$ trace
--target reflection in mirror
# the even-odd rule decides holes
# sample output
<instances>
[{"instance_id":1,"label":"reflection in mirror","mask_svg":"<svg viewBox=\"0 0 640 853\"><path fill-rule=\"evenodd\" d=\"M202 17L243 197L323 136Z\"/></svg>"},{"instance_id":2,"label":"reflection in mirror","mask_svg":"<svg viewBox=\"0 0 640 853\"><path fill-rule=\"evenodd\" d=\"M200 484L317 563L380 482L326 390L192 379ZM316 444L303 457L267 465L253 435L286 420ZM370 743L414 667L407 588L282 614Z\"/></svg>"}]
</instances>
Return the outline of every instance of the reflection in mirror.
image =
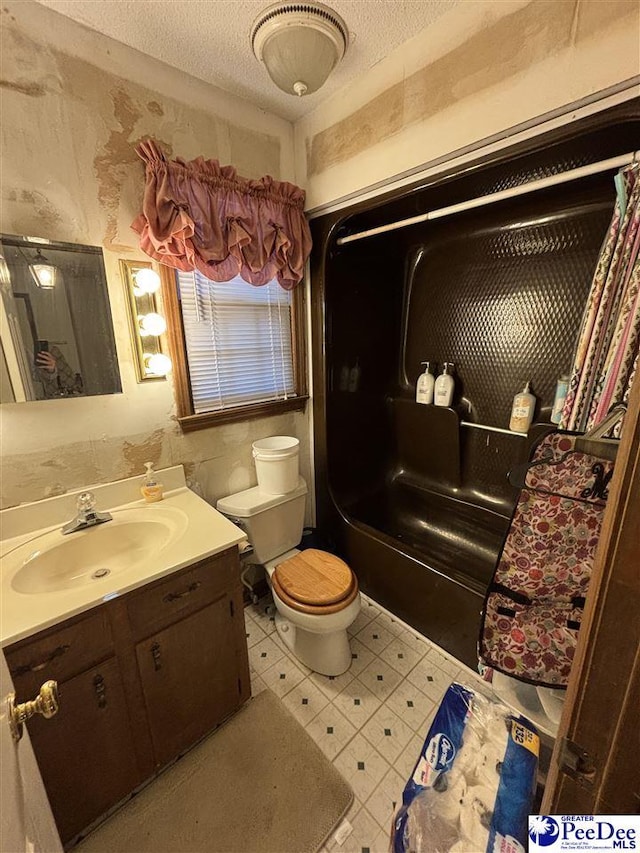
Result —
<instances>
[{"instance_id":1,"label":"reflection in mirror","mask_svg":"<svg viewBox=\"0 0 640 853\"><path fill-rule=\"evenodd\" d=\"M102 253L101 248L56 242L29 237L0 235L0 337L2 345L0 364L0 399L2 403L119 393L121 388Z\"/></svg>"}]
</instances>

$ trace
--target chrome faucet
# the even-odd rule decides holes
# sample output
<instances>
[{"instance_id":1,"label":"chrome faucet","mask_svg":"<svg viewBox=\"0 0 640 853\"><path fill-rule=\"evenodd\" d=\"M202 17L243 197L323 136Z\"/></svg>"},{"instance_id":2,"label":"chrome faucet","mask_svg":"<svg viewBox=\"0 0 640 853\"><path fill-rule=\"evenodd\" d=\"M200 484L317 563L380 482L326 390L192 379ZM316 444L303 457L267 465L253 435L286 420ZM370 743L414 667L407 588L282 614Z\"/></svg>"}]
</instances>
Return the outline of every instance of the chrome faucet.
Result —
<instances>
[{"instance_id":1,"label":"chrome faucet","mask_svg":"<svg viewBox=\"0 0 640 853\"><path fill-rule=\"evenodd\" d=\"M76 518L71 521L62 527L61 531L63 535L71 533L112 520L112 515L108 512L100 512L95 510L96 498L92 492L83 492L78 497L76 506L78 512Z\"/></svg>"}]
</instances>

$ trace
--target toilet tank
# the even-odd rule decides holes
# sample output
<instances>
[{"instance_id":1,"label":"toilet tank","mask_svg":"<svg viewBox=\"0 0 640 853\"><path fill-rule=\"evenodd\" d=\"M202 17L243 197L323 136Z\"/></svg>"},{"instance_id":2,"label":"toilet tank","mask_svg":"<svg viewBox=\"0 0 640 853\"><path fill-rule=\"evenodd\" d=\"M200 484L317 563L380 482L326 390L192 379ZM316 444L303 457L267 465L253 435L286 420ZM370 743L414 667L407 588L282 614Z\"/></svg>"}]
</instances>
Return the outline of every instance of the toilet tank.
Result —
<instances>
[{"instance_id":1,"label":"toilet tank","mask_svg":"<svg viewBox=\"0 0 640 853\"><path fill-rule=\"evenodd\" d=\"M245 531L254 550L254 554L258 562L264 563L275 558L298 545L302 537L307 489L305 481L299 476L298 485L294 491L283 495L265 495L257 486L220 499L217 503L216 508Z\"/></svg>"}]
</instances>

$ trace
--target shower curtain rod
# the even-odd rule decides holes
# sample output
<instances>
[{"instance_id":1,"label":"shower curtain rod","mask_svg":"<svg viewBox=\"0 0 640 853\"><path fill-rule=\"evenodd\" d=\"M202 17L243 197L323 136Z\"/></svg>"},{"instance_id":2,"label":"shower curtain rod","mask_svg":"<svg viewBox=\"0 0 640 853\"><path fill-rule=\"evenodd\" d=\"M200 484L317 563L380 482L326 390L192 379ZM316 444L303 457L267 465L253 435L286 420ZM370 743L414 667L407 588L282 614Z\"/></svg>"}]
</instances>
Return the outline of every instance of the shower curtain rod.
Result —
<instances>
[{"instance_id":1,"label":"shower curtain rod","mask_svg":"<svg viewBox=\"0 0 640 853\"><path fill-rule=\"evenodd\" d=\"M638 161L640 157L640 151L635 151L537 180L501 191L482 196L392 223L338 238L337 242L339 246L368 237L451 215L532 192L575 180L612 169L617 169Z\"/></svg>"}]
</instances>

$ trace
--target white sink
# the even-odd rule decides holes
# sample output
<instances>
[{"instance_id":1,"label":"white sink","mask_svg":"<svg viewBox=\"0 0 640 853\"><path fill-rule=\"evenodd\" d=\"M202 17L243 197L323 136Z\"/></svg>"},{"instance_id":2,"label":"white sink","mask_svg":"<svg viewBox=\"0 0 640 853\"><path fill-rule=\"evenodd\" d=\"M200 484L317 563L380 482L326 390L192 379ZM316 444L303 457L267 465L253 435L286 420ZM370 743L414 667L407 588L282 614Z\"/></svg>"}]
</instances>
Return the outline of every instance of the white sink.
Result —
<instances>
[{"instance_id":1,"label":"white sink","mask_svg":"<svg viewBox=\"0 0 640 853\"><path fill-rule=\"evenodd\" d=\"M54 592L112 580L114 575L125 570L133 569L141 563L152 559L166 547L183 535L188 525L188 516L178 508L152 506L115 511L111 521L65 535L57 530L40 535L6 554L4 558L5 567L12 573L11 585L16 592L27 594Z\"/></svg>"},{"instance_id":2,"label":"white sink","mask_svg":"<svg viewBox=\"0 0 640 853\"><path fill-rule=\"evenodd\" d=\"M88 487L95 497L97 510L110 512L113 520L62 536L61 529L75 516L78 496L88 488L0 511L0 646L7 646L103 603L237 545L246 539L243 532L187 487L183 466L174 466L157 472L165 488L163 501L149 504L140 499L140 476Z\"/></svg>"}]
</instances>

